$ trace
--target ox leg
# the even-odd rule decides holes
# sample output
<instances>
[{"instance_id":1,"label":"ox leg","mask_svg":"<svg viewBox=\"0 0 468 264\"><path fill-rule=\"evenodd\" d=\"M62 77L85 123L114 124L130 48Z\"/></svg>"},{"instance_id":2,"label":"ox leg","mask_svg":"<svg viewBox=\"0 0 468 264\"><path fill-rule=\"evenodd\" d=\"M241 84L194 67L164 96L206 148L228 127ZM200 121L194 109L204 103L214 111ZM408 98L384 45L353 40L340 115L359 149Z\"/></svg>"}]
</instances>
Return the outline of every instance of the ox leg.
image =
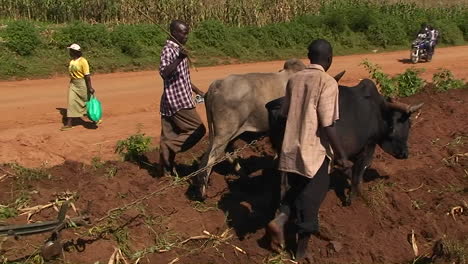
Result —
<instances>
[{"instance_id":1,"label":"ox leg","mask_svg":"<svg viewBox=\"0 0 468 264\"><path fill-rule=\"evenodd\" d=\"M229 157L227 160L233 165L234 169L239 176L244 179L247 177L247 174L240 164L238 157L232 158L234 157Z\"/></svg>"},{"instance_id":2,"label":"ox leg","mask_svg":"<svg viewBox=\"0 0 468 264\"><path fill-rule=\"evenodd\" d=\"M203 157L200 164L200 168L203 168L213 163L222 156L227 146L227 143L218 143L214 142L216 143L210 144L210 147ZM201 199L205 199L206 197L206 190L209 182L209 178L213 167L209 167L208 169L198 175L198 185L201 198Z\"/></svg>"},{"instance_id":3,"label":"ox leg","mask_svg":"<svg viewBox=\"0 0 468 264\"><path fill-rule=\"evenodd\" d=\"M375 145L366 147L362 153L358 155L354 163L351 180L351 189L350 194L348 197L346 205L351 205L351 200L357 197L362 195L362 188L363 176L366 170L370 165L372 160L375 149Z\"/></svg>"}]
</instances>

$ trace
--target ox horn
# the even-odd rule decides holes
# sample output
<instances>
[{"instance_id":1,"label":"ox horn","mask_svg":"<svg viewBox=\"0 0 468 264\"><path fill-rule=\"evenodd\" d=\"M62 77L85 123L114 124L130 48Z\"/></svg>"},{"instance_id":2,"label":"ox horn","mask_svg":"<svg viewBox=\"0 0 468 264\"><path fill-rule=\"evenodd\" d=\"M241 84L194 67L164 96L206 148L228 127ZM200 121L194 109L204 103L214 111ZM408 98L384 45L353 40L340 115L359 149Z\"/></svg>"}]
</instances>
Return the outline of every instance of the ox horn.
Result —
<instances>
[{"instance_id":1,"label":"ox horn","mask_svg":"<svg viewBox=\"0 0 468 264\"><path fill-rule=\"evenodd\" d=\"M342 78L346 71L343 71L334 76L334 78L338 83L341 78Z\"/></svg>"},{"instance_id":2,"label":"ox horn","mask_svg":"<svg viewBox=\"0 0 468 264\"><path fill-rule=\"evenodd\" d=\"M409 110L410 106L406 104L400 102L396 102L392 100L391 100L387 102L386 103L387 107L391 109L398 110L404 112L409 113Z\"/></svg>"},{"instance_id":3,"label":"ox horn","mask_svg":"<svg viewBox=\"0 0 468 264\"><path fill-rule=\"evenodd\" d=\"M424 103L422 103L415 105L409 105L401 102L397 102L391 99L386 103L387 105L387 107L404 112L408 114L410 114L418 110L422 107Z\"/></svg>"},{"instance_id":4,"label":"ox horn","mask_svg":"<svg viewBox=\"0 0 468 264\"><path fill-rule=\"evenodd\" d=\"M416 105L411 105L409 108L409 113L412 113L418 111L424 104L425 103L420 103Z\"/></svg>"}]
</instances>

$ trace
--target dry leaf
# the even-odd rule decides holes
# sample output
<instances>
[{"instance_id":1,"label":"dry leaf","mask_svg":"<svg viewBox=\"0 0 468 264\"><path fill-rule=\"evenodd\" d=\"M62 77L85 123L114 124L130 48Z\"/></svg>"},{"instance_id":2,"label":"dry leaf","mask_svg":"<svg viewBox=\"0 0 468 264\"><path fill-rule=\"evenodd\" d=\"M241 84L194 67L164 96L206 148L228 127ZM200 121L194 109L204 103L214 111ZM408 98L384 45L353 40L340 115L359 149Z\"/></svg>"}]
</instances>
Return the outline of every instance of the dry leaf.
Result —
<instances>
[{"instance_id":1,"label":"dry leaf","mask_svg":"<svg viewBox=\"0 0 468 264\"><path fill-rule=\"evenodd\" d=\"M0 176L0 182L7 178L9 175L7 174L3 174L5 175Z\"/></svg>"},{"instance_id":2,"label":"dry leaf","mask_svg":"<svg viewBox=\"0 0 468 264\"><path fill-rule=\"evenodd\" d=\"M179 261L179 258L177 258L168 263L169 264L173 264Z\"/></svg>"},{"instance_id":3,"label":"dry leaf","mask_svg":"<svg viewBox=\"0 0 468 264\"><path fill-rule=\"evenodd\" d=\"M416 239L415 235L414 230L412 230L410 240L410 242L412 246L413 251L415 256L418 256L419 254L418 245L417 247Z\"/></svg>"},{"instance_id":4,"label":"dry leaf","mask_svg":"<svg viewBox=\"0 0 468 264\"><path fill-rule=\"evenodd\" d=\"M463 207L459 206L455 206L457 207L453 207L450 212L450 214L455 221L456 221L455 215L460 214L460 215L463 214Z\"/></svg>"},{"instance_id":5,"label":"dry leaf","mask_svg":"<svg viewBox=\"0 0 468 264\"><path fill-rule=\"evenodd\" d=\"M129 264L128 263L125 257L120 249L119 248L118 253L119 257L122 259L125 264Z\"/></svg>"},{"instance_id":6,"label":"dry leaf","mask_svg":"<svg viewBox=\"0 0 468 264\"><path fill-rule=\"evenodd\" d=\"M108 264L115 264L115 261L118 250L116 247L108 262Z\"/></svg>"},{"instance_id":7,"label":"dry leaf","mask_svg":"<svg viewBox=\"0 0 468 264\"><path fill-rule=\"evenodd\" d=\"M204 235L201 236L197 236L191 237L181 242L181 244L184 244L192 240L208 239L211 237Z\"/></svg>"},{"instance_id":8,"label":"dry leaf","mask_svg":"<svg viewBox=\"0 0 468 264\"><path fill-rule=\"evenodd\" d=\"M405 190L405 192L412 192L417 190L423 187L424 185L424 183L421 183L421 185L415 188L409 189L410 190Z\"/></svg>"},{"instance_id":9,"label":"dry leaf","mask_svg":"<svg viewBox=\"0 0 468 264\"><path fill-rule=\"evenodd\" d=\"M221 235L222 238L225 238L229 233L230 229L226 229Z\"/></svg>"},{"instance_id":10,"label":"dry leaf","mask_svg":"<svg viewBox=\"0 0 468 264\"><path fill-rule=\"evenodd\" d=\"M77 210L73 202L70 203L70 204L74 212L77 213Z\"/></svg>"},{"instance_id":11,"label":"dry leaf","mask_svg":"<svg viewBox=\"0 0 468 264\"><path fill-rule=\"evenodd\" d=\"M236 246L231 244L234 248L235 249L240 252L246 255L247 253L247 252L240 248Z\"/></svg>"},{"instance_id":12,"label":"dry leaf","mask_svg":"<svg viewBox=\"0 0 468 264\"><path fill-rule=\"evenodd\" d=\"M39 205L27 208L22 208L18 210L23 212L19 215L23 215L27 214L27 221L30 222L33 215L38 213L43 210L54 206L54 203L48 203L50 204L43 205Z\"/></svg>"}]
</instances>

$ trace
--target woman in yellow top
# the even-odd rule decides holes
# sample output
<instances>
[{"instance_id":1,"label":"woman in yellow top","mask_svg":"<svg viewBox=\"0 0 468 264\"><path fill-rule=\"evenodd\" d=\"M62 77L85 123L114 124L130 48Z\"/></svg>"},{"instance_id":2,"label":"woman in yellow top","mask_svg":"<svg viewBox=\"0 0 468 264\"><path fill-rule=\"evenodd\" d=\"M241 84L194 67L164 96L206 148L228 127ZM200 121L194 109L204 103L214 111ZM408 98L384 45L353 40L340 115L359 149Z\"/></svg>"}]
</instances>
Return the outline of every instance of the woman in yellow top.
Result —
<instances>
[{"instance_id":1,"label":"woman in yellow top","mask_svg":"<svg viewBox=\"0 0 468 264\"><path fill-rule=\"evenodd\" d=\"M83 117L86 113L86 103L88 100L88 93L93 95L95 91L92 86L90 74L89 65L86 59L82 57L81 47L77 44L73 44L68 47L71 58L69 65L70 82L68 96L68 103L66 125L60 130L67 130L72 128L72 123L73 119Z\"/></svg>"}]
</instances>

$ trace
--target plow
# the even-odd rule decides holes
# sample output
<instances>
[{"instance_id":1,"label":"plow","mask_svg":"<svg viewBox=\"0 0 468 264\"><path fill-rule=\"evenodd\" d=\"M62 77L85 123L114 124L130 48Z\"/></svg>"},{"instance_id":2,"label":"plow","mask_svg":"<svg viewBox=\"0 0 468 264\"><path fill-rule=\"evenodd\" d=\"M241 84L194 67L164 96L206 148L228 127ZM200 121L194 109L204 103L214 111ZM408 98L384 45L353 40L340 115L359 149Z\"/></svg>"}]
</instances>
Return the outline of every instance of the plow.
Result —
<instances>
[{"instance_id":1,"label":"plow","mask_svg":"<svg viewBox=\"0 0 468 264\"><path fill-rule=\"evenodd\" d=\"M60 233L62 230L72 226L81 226L90 224L90 220L89 216L82 216L71 218L65 217L70 206L70 202L66 201L60 207L57 218L54 220L40 222L20 225L6 225L0 226L0 237L11 236L18 240L22 236L26 236L46 233L50 233L49 238L45 241L40 250L40 253L44 260L50 260L62 254L63 246L60 239Z\"/></svg>"}]
</instances>

